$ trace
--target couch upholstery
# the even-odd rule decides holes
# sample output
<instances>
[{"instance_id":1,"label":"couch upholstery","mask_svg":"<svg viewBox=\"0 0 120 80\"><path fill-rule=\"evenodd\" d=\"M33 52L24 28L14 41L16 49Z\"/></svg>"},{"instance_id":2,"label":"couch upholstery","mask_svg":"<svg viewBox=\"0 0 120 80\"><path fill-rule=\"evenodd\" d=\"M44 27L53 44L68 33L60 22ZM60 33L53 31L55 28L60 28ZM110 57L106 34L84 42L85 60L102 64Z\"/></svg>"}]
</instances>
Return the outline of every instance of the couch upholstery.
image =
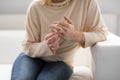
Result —
<instances>
[{"instance_id":1,"label":"couch upholstery","mask_svg":"<svg viewBox=\"0 0 120 80\"><path fill-rule=\"evenodd\" d=\"M95 62L94 61L96 69L94 74L95 76L95 80L120 80L120 69L119 71L120 65L120 61L119 63L120 59L120 38L117 36L111 33L109 33L109 35L107 37L107 41L100 42L95 45L95 46L91 48L92 56Z\"/></svg>"}]
</instances>

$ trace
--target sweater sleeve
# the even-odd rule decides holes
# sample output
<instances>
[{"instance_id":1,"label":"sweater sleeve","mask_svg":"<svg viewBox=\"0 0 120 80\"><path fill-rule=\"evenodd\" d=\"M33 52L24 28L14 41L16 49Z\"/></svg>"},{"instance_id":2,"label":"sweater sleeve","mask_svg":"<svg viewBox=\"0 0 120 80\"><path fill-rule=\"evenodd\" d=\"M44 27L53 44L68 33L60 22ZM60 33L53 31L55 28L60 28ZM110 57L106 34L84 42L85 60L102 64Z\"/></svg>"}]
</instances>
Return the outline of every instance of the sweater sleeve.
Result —
<instances>
[{"instance_id":1,"label":"sweater sleeve","mask_svg":"<svg viewBox=\"0 0 120 80\"><path fill-rule=\"evenodd\" d=\"M97 0L90 0L88 8L87 16L86 17L86 21L83 34L84 34L84 41L85 39L83 47L88 47L92 46L96 43L101 41L106 40L106 32L104 22L102 20L101 13L98 5L96 1Z\"/></svg>"},{"instance_id":2,"label":"sweater sleeve","mask_svg":"<svg viewBox=\"0 0 120 80\"><path fill-rule=\"evenodd\" d=\"M37 12L37 8L36 4L31 3L29 7L27 12L26 27L26 35L25 40L23 40L22 44L23 50L25 53L31 57L41 57L53 55L52 51L51 50L48 46L46 41L41 41L41 33L40 18L39 20Z\"/></svg>"}]
</instances>

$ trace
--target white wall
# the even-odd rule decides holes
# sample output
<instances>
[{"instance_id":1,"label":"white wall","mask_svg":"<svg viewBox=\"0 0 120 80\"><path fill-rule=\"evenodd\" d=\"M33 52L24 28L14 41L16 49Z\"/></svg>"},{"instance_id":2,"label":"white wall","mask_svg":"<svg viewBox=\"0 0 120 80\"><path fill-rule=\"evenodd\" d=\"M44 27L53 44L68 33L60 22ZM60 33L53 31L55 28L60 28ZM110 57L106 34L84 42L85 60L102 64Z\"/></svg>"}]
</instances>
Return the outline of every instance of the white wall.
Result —
<instances>
[{"instance_id":1,"label":"white wall","mask_svg":"<svg viewBox=\"0 0 120 80\"><path fill-rule=\"evenodd\" d=\"M27 7L32 0L0 0L0 14L25 14L26 12Z\"/></svg>"},{"instance_id":2,"label":"white wall","mask_svg":"<svg viewBox=\"0 0 120 80\"><path fill-rule=\"evenodd\" d=\"M26 15L24 14L3 14L1 15L0 16L0 30L21 30L25 29Z\"/></svg>"},{"instance_id":3,"label":"white wall","mask_svg":"<svg viewBox=\"0 0 120 80\"><path fill-rule=\"evenodd\" d=\"M26 12L27 7L32 0L0 0L0 14L25 14ZM116 13L116 14L120 13L119 4L120 6L120 0L98 0L102 10L102 12L107 13Z\"/></svg>"},{"instance_id":4,"label":"white wall","mask_svg":"<svg viewBox=\"0 0 120 80\"><path fill-rule=\"evenodd\" d=\"M119 34L117 32L117 27L118 29L117 25L118 27L117 22L117 16L114 14L102 14L103 16L103 18L105 22L105 24L109 31L115 34Z\"/></svg>"},{"instance_id":5,"label":"white wall","mask_svg":"<svg viewBox=\"0 0 120 80\"><path fill-rule=\"evenodd\" d=\"M119 10L120 4L120 0L98 0L99 3L102 11L104 13L109 13L116 14L120 14L120 8Z\"/></svg>"},{"instance_id":6,"label":"white wall","mask_svg":"<svg viewBox=\"0 0 120 80\"><path fill-rule=\"evenodd\" d=\"M120 8L119 10L120 6L120 0L98 0L98 2L99 2L102 13L107 15L108 16L103 16L105 19L106 24L109 30L114 33L120 36L120 27L119 29L120 25Z\"/></svg>"},{"instance_id":7,"label":"white wall","mask_svg":"<svg viewBox=\"0 0 120 80\"><path fill-rule=\"evenodd\" d=\"M27 8L27 7L32 0L0 0L0 30L23 30L25 27L25 15ZM114 33L120 36L120 11L119 7L120 5L120 0L98 0L99 2L102 13L105 20L105 22L109 30Z\"/></svg>"}]
</instances>

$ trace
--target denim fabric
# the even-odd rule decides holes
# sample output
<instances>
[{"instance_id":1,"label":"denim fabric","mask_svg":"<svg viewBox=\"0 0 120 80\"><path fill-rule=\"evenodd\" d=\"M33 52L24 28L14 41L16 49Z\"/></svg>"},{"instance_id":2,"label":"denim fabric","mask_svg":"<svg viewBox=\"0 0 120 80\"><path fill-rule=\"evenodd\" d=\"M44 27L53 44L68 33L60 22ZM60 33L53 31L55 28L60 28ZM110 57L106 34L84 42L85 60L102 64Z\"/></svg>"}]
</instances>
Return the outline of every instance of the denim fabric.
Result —
<instances>
[{"instance_id":1,"label":"denim fabric","mask_svg":"<svg viewBox=\"0 0 120 80\"><path fill-rule=\"evenodd\" d=\"M24 53L23 53L19 55L15 61L13 65L12 71L11 80L68 80L72 73L72 69L65 63L61 61L53 62L48 62L44 61L39 58L32 58L28 56Z\"/></svg>"}]
</instances>

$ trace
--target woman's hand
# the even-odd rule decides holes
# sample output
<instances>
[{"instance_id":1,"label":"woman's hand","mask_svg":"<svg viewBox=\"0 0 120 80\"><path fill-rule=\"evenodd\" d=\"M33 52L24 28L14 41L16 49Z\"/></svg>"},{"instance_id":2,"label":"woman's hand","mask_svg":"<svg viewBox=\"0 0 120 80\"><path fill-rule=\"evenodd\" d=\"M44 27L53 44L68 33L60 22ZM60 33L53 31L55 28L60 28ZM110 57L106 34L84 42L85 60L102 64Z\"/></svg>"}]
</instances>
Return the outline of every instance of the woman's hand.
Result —
<instances>
[{"instance_id":1,"label":"woman's hand","mask_svg":"<svg viewBox=\"0 0 120 80\"><path fill-rule=\"evenodd\" d=\"M76 32L78 31L76 31L74 26L71 20L66 17L64 17L64 18L66 22L59 22L53 23L50 27L52 31L56 31L60 33L62 36L63 34L63 36L65 39L75 41L76 39Z\"/></svg>"},{"instance_id":2,"label":"woman's hand","mask_svg":"<svg viewBox=\"0 0 120 80\"><path fill-rule=\"evenodd\" d=\"M48 45L53 52L57 50L56 49L59 47L59 43L60 39L59 34L55 33L51 33L45 36L45 40L46 40Z\"/></svg>"}]
</instances>

